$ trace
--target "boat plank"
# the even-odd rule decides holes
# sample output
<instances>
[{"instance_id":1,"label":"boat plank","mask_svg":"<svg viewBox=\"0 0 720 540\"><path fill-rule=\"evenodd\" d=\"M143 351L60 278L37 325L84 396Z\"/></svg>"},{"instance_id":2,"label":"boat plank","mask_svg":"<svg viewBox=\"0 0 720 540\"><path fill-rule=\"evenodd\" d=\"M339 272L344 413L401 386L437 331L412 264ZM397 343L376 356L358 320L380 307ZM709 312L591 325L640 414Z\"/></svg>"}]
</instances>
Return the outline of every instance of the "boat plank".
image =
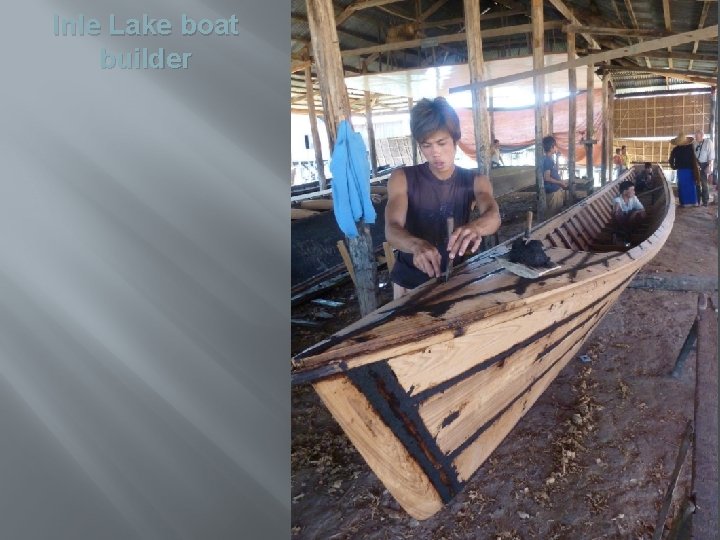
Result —
<instances>
[{"instance_id":1,"label":"boat plank","mask_svg":"<svg viewBox=\"0 0 720 540\"><path fill-rule=\"evenodd\" d=\"M418 519L425 519L438 511L444 505L441 498L420 467L389 427L385 424L372 407L366 398L348 379L344 374L316 382L313 386L324 403L368 464L389 491L410 515Z\"/></svg>"}]
</instances>

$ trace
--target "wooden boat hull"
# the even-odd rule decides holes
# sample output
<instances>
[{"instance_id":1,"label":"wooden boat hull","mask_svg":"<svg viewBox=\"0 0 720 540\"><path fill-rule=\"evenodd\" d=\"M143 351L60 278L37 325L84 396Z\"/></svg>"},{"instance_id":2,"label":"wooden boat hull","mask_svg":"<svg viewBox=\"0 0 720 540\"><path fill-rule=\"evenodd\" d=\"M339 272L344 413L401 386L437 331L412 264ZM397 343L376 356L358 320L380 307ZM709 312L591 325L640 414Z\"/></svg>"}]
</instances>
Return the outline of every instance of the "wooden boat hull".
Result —
<instances>
[{"instance_id":1,"label":"wooden boat hull","mask_svg":"<svg viewBox=\"0 0 720 540\"><path fill-rule=\"evenodd\" d=\"M548 256L561 267L535 280L517 276L506 271L500 255L507 245L488 251L458 270L448 282L427 283L411 295L382 308L296 358L295 382L312 382L320 397L381 481L408 513L419 520L432 516L458 492L575 354L639 269L657 253L668 236L674 219L674 202L666 182L654 195L658 198L649 221L653 233L627 251L589 252L602 239L617 182L535 229L532 236L543 240Z\"/></svg>"}]
</instances>

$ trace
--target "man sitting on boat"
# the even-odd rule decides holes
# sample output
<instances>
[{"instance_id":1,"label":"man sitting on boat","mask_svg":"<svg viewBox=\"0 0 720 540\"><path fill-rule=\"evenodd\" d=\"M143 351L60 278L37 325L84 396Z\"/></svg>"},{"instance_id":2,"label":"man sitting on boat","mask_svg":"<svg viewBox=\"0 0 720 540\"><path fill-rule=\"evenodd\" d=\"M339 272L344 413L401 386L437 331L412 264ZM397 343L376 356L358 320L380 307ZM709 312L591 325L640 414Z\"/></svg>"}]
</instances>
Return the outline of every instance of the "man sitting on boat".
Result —
<instances>
[{"instance_id":1,"label":"man sitting on boat","mask_svg":"<svg viewBox=\"0 0 720 540\"><path fill-rule=\"evenodd\" d=\"M652 164L649 162L644 162L644 169L638 176L635 183L636 192L639 193L652 189L654 184Z\"/></svg>"},{"instance_id":2,"label":"man sitting on boat","mask_svg":"<svg viewBox=\"0 0 720 540\"><path fill-rule=\"evenodd\" d=\"M388 201L385 212L385 235L389 243L399 251L390 278L393 283L394 298L398 298L431 278L440 276L446 269L449 260L469 252L475 253L480 246L483 237L495 233L500 225L499 211L488 176L454 165L457 143L461 135L458 115L445 99L439 97L433 100L421 99L411 111L411 132L427 162L420 165L404 167L393 172L388 182ZM470 209L475 200L480 217L470 222ZM448 235L448 220L451 216L454 221L454 231Z\"/></svg>"},{"instance_id":3,"label":"man sitting on boat","mask_svg":"<svg viewBox=\"0 0 720 540\"><path fill-rule=\"evenodd\" d=\"M613 217L617 228L616 233L620 240L627 244L630 240L630 236L636 229L640 222L646 215L644 207L635 194L635 186L631 180L625 180L619 184L619 191L620 195L613 200Z\"/></svg>"}]
</instances>

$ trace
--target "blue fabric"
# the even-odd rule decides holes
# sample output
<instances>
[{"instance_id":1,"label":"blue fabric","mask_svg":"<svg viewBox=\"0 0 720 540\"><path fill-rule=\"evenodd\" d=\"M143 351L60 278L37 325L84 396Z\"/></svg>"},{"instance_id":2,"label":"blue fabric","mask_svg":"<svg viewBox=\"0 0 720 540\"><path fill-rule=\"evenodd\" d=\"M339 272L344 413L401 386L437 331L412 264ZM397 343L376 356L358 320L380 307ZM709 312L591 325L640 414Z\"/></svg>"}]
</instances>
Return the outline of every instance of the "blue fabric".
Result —
<instances>
[{"instance_id":1,"label":"blue fabric","mask_svg":"<svg viewBox=\"0 0 720 540\"><path fill-rule=\"evenodd\" d=\"M358 233L356 223L361 219L370 224L375 223L376 213L370 198L370 167L368 161L366 148L361 135L353 131L348 121L344 120L339 123L336 142L331 158L330 168L332 175L333 208L336 220L343 233L349 237L356 237Z\"/></svg>"},{"instance_id":2,"label":"blue fabric","mask_svg":"<svg viewBox=\"0 0 720 540\"><path fill-rule=\"evenodd\" d=\"M697 192L694 175L692 169L678 169L677 174L678 194L681 205L690 204L698 204Z\"/></svg>"}]
</instances>

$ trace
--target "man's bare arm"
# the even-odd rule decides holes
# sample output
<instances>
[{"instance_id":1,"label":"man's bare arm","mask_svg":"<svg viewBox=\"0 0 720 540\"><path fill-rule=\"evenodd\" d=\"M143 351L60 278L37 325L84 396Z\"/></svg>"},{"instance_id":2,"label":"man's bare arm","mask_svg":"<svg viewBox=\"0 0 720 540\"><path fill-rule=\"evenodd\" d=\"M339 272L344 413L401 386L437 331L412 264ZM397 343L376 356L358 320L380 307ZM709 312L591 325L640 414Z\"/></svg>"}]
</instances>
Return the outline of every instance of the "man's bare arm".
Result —
<instances>
[{"instance_id":1,"label":"man's bare arm","mask_svg":"<svg viewBox=\"0 0 720 540\"><path fill-rule=\"evenodd\" d=\"M492 185L487 175L476 175L474 182L475 199L480 216L471 222L455 230L449 239L448 248L451 259L457 255L462 256L469 248L474 254L480 246L483 237L492 234L497 231L500 225L500 215L498 206L493 196Z\"/></svg>"}]
</instances>

